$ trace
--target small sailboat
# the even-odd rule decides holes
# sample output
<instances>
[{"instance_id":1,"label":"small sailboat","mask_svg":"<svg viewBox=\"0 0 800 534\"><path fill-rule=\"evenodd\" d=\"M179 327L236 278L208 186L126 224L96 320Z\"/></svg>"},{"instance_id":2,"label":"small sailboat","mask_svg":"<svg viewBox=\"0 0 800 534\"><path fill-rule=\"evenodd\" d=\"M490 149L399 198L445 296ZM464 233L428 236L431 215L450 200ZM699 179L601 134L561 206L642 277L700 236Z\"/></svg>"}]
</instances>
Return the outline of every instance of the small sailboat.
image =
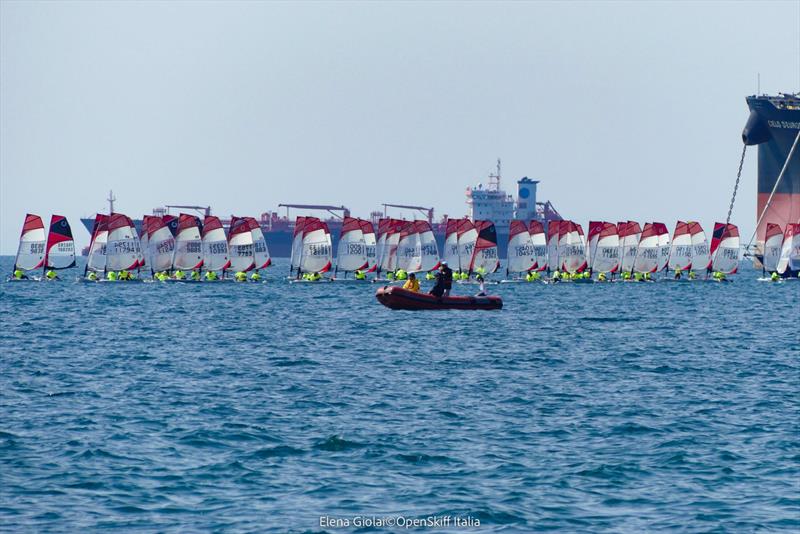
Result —
<instances>
[{"instance_id":1,"label":"small sailboat","mask_svg":"<svg viewBox=\"0 0 800 534\"><path fill-rule=\"evenodd\" d=\"M354 273L357 271L366 271L369 266L368 254L366 241L361 220L347 216L343 221L337 249L335 275L336 277L341 270L345 279L348 273Z\"/></svg>"},{"instance_id":2,"label":"small sailboat","mask_svg":"<svg viewBox=\"0 0 800 534\"><path fill-rule=\"evenodd\" d=\"M70 225L65 217L60 215L52 215L45 249L44 268L44 272L51 270L56 271L75 267L75 247ZM45 275L42 279L47 280L52 279Z\"/></svg>"},{"instance_id":3,"label":"small sailboat","mask_svg":"<svg viewBox=\"0 0 800 534\"><path fill-rule=\"evenodd\" d=\"M670 254L670 238L667 226L663 223L653 223L654 230L658 236L658 242L659 256L657 272L661 272L666 270Z\"/></svg>"},{"instance_id":4,"label":"small sailboat","mask_svg":"<svg viewBox=\"0 0 800 534\"><path fill-rule=\"evenodd\" d=\"M421 270L422 256L420 238L413 221L404 224L400 234L397 250L397 269L409 272L418 272Z\"/></svg>"},{"instance_id":5,"label":"small sailboat","mask_svg":"<svg viewBox=\"0 0 800 534\"><path fill-rule=\"evenodd\" d=\"M691 236L688 223L681 221L677 221L671 244L667 266L668 271L678 272L691 270L692 266L692 247Z\"/></svg>"},{"instance_id":6,"label":"small sailboat","mask_svg":"<svg viewBox=\"0 0 800 534\"><path fill-rule=\"evenodd\" d=\"M418 233L421 252L420 272L430 272L439 269L440 265L440 259L438 247L432 228L429 222L424 220L418 220L414 222L416 234Z\"/></svg>"},{"instance_id":7,"label":"small sailboat","mask_svg":"<svg viewBox=\"0 0 800 534\"><path fill-rule=\"evenodd\" d=\"M459 221L456 219L447 219L445 227L445 234L444 249L442 252L442 258L453 271L460 271L460 265L458 239L458 229Z\"/></svg>"},{"instance_id":8,"label":"small sailboat","mask_svg":"<svg viewBox=\"0 0 800 534\"><path fill-rule=\"evenodd\" d=\"M97 214L94 222L87 260L84 273L84 280L88 276L91 271L91 277L96 278L98 273L102 273L105 271L107 250L108 226L108 216L103 214Z\"/></svg>"},{"instance_id":9,"label":"small sailboat","mask_svg":"<svg viewBox=\"0 0 800 534\"><path fill-rule=\"evenodd\" d=\"M372 222L363 219L359 219L359 224L360 224L366 248L367 262L367 267L365 268L365 272L373 272L377 269L376 244L376 240L375 231Z\"/></svg>"},{"instance_id":10,"label":"small sailboat","mask_svg":"<svg viewBox=\"0 0 800 534\"><path fill-rule=\"evenodd\" d=\"M572 275L583 272L587 266L585 237L581 225L570 221L565 221L561 224L563 232L563 238L560 238L560 242L563 241L563 247L560 252L560 260L562 264L563 270ZM590 279L580 279L578 280L588 282Z\"/></svg>"},{"instance_id":11,"label":"small sailboat","mask_svg":"<svg viewBox=\"0 0 800 534\"><path fill-rule=\"evenodd\" d=\"M293 237L290 260L290 266L289 277L290 279L294 278L294 274L299 268L299 264L302 253L303 233L306 217L304 216L298 216L295 221L293 232Z\"/></svg>"},{"instance_id":12,"label":"small sailboat","mask_svg":"<svg viewBox=\"0 0 800 534\"><path fill-rule=\"evenodd\" d=\"M108 220L108 236L106 260L106 272L112 272L137 270L145 263L137 233L133 222L127 215L119 213L112 213Z\"/></svg>"},{"instance_id":13,"label":"small sailboat","mask_svg":"<svg viewBox=\"0 0 800 534\"><path fill-rule=\"evenodd\" d=\"M529 233L535 257L535 263L534 270L539 271L544 271L548 269L547 250L547 239L543 225L540 221L532 220L529 225Z\"/></svg>"},{"instance_id":14,"label":"small sailboat","mask_svg":"<svg viewBox=\"0 0 800 534\"><path fill-rule=\"evenodd\" d=\"M560 220L556 221L550 221L547 228L547 272L556 271L560 270L559 255L559 237L561 222Z\"/></svg>"},{"instance_id":15,"label":"small sailboat","mask_svg":"<svg viewBox=\"0 0 800 534\"><path fill-rule=\"evenodd\" d=\"M590 253L589 269L591 273L596 273L605 275L618 272L620 265L620 241L616 224L608 222L590 222L590 236L589 241Z\"/></svg>"},{"instance_id":16,"label":"small sailboat","mask_svg":"<svg viewBox=\"0 0 800 534\"><path fill-rule=\"evenodd\" d=\"M177 234L175 240L175 247L172 267L174 271L199 271L203 264L203 259L202 240L199 220L196 216L182 213L179 217L178 228Z\"/></svg>"},{"instance_id":17,"label":"small sailboat","mask_svg":"<svg viewBox=\"0 0 800 534\"><path fill-rule=\"evenodd\" d=\"M257 272L270 266L272 262L267 243L260 225L256 219L252 217L245 217L249 226L253 243L253 252L255 267L255 271Z\"/></svg>"},{"instance_id":18,"label":"small sailboat","mask_svg":"<svg viewBox=\"0 0 800 534\"><path fill-rule=\"evenodd\" d=\"M698 222L689 222L688 224L692 247L692 263L691 270L698 271L708 270L711 266L710 261L710 254L708 242L704 231Z\"/></svg>"},{"instance_id":19,"label":"small sailboat","mask_svg":"<svg viewBox=\"0 0 800 534\"><path fill-rule=\"evenodd\" d=\"M42 268L44 264L46 238L44 226L40 216L32 214L27 214L25 218L20 237L19 244L11 277L8 279L14 281L34 279L29 277L23 272L28 272Z\"/></svg>"},{"instance_id":20,"label":"small sailboat","mask_svg":"<svg viewBox=\"0 0 800 534\"><path fill-rule=\"evenodd\" d=\"M204 219L202 229L203 268L207 272L220 272L220 279L224 279L224 272L232 265L229 256L228 243L223 226L219 218L208 214Z\"/></svg>"},{"instance_id":21,"label":"small sailboat","mask_svg":"<svg viewBox=\"0 0 800 534\"><path fill-rule=\"evenodd\" d=\"M230 266L230 270L234 272L249 272L255 268L254 245L250 224L246 218L236 217L232 217L230 225L228 240L228 249Z\"/></svg>"},{"instance_id":22,"label":"small sailboat","mask_svg":"<svg viewBox=\"0 0 800 534\"><path fill-rule=\"evenodd\" d=\"M621 273L632 273L634 268L639 243L642 233L639 223L634 221L628 221L617 226L620 240L621 252Z\"/></svg>"},{"instance_id":23,"label":"small sailboat","mask_svg":"<svg viewBox=\"0 0 800 534\"><path fill-rule=\"evenodd\" d=\"M326 223L315 217L306 217L303 225L302 236L302 244L298 264L297 279L291 282L310 282L331 281L322 277L321 274L329 271L332 265L332 248L330 232ZM310 275L311 278L301 278L302 275Z\"/></svg>"},{"instance_id":24,"label":"small sailboat","mask_svg":"<svg viewBox=\"0 0 800 534\"><path fill-rule=\"evenodd\" d=\"M478 236L478 232L473 222L466 218L458 221L456 233L458 245L458 262L451 268L454 272L454 274L459 273L464 276L468 276L471 267L471 263Z\"/></svg>"},{"instance_id":25,"label":"small sailboat","mask_svg":"<svg viewBox=\"0 0 800 534\"><path fill-rule=\"evenodd\" d=\"M800 224L793 224L789 223L786 227L784 234L780 257L776 265L776 272L784 278L791 278L796 279L800 273Z\"/></svg>"},{"instance_id":26,"label":"small sailboat","mask_svg":"<svg viewBox=\"0 0 800 534\"><path fill-rule=\"evenodd\" d=\"M649 274L657 272L660 256L659 235L657 231L657 227L652 223L647 222L645 225L637 246L632 269L634 273Z\"/></svg>"},{"instance_id":27,"label":"small sailboat","mask_svg":"<svg viewBox=\"0 0 800 534\"><path fill-rule=\"evenodd\" d=\"M176 242L175 238L163 217L153 216L148 216L143 219L143 234L147 236L147 240L146 261L150 268L152 274L170 271L172 268Z\"/></svg>"},{"instance_id":28,"label":"small sailboat","mask_svg":"<svg viewBox=\"0 0 800 534\"><path fill-rule=\"evenodd\" d=\"M398 253L398 247L402 231L407 222L395 219L381 219L379 226L379 234L377 250L377 262L376 277L372 282L383 281L391 281L387 279L381 279L381 273L392 273L397 269Z\"/></svg>"},{"instance_id":29,"label":"small sailboat","mask_svg":"<svg viewBox=\"0 0 800 534\"><path fill-rule=\"evenodd\" d=\"M715 223L710 250L711 266L711 270L715 273L720 273L724 275L736 274L740 257L740 239L738 227L736 225L728 223ZM726 278L716 276L712 279L719 281L727 280Z\"/></svg>"},{"instance_id":30,"label":"small sailboat","mask_svg":"<svg viewBox=\"0 0 800 534\"><path fill-rule=\"evenodd\" d=\"M486 220L479 220L474 222L474 229L477 235L471 260L469 266L469 274L473 273L484 276L495 272L499 269L500 265L497 243L497 237L496 228L493 222Z\"/></svg>"},{"instance_id":31,"label":"small sailboat","mask_svg":"<svg viewBox=\"0 0 800 534\"><path fill-rule=\"evenodd\" d=\"M537 264L536 254L532 242L531 234L525 222L520 220L511 220L509 227L508 254L507 262L506 276L516 275L515 279L507 280L504 282L519 281L523 281L520 275L527 273L535 269Z\"/></svg>"},{"instance_id":32,"label":"small sailboat","mask_svg":"<svg viewBox=\"0 0 800 534\"><path fill-rule=\"evenodd\" d=\"M762 267L764 274L777 272L777 265L781 255L784 233L780 225L768 222L765 236L764 251L762 259ZM769 280L769 278L764 279Z\"/></svg>"}]
</instances>

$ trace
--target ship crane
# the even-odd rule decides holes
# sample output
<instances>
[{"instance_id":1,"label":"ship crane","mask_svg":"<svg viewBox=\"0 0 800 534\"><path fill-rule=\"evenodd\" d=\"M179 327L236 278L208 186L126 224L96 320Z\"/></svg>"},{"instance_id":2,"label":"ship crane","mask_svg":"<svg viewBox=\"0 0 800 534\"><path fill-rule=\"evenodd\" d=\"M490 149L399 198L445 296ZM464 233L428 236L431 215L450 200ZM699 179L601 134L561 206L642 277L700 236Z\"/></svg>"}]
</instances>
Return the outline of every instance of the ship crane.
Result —
<instances>
[{"instance_id":1,"label":"ship crane","mask_svg":"<svg viewBox=\"0 0 800 534\"><path fill-rule=\"evenodd\" d=\"M314 210L324 210L329 212L334 217L342 219L350 216L350 210L344 206L322 205L292 204L279 204L278 207L285 207L287 210L287 219L290 219L289 214L289 209L291 208L295 209ZM336 212L342 212L341 216Z\"/></svg>"},{"instance_id":2,"label":"ship crane","mask_svg":"<svg viewBox=\"0 0 800 534\"><path fill-rule=\"evenodd\" d=\"M181 205L166 205L165 208L168 209L183 209L194 210L203 213L206 217L211 215L211 206L203 206Z\"/></svg>"},{"instance_id":3,"label":"ship crane","mask_svg":"<svg viewBox=\"0 0 800 534\"><path fill-rule=\"evenodd\" d=\"M388 216L387 215L387 208L391 207L394 208L415 210L420 212L427 217L429 224L433 224L434 212L434 207L426 208L428 207L405 205L384 203L384 217Z\"/></svg>"}]
</instances>

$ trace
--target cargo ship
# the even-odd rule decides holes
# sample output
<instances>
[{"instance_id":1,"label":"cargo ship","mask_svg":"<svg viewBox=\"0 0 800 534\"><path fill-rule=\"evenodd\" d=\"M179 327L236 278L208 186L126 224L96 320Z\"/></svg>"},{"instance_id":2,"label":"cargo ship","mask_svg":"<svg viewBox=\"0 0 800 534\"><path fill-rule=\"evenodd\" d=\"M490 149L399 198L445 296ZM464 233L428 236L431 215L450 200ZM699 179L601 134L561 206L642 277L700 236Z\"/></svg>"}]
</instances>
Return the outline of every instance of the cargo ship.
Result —
<instances>
[{"instance_id":1,"label":"cargo ship","mask_svg":"<svg viewBox=\"0 0 800 534\"><path fill-rule=\"evenodd\" d=\"M791 148L800 130L800 93L792 94L779 94L775 96L763 95L752 95L745 99L751 112L742 133L743 142L748 146L758 145L757 209L756 218L762 217L757 229L757 248L762 248L765 236L768 223L776 224L783 228L789 223L800 223L800 146L789 159ZM780 181L775 187L784 166L787 166ZM767 202L774 189L775 193L767 208Z\"/></svg>"},{"instance_id":2,"label":"cargo ship","mask_svg":"<svg viewBox=\"0 0 800 534\"><path fill-rule=\"evenodd\" d=\"M539 220L546 226L550 220L561 220L561 216L551 202L537 202L537 187L539 181L524 177L517 181L517 199L501 189L501 162L498 158L496 171L489 175L487 185L481 183L466 190L467 217L473 220L490 220L496 224L500 258L506 258L509 226L511 219ZM306 214L310 211L327 213L327 217L323 219L329 226L333 240L333 247L335 252L343 218L351 215L346 206L299 204L279 204L277 209L285 209L285 215L281 215L276 211L263 212L258 219L266 238L270 253L273 257L290 257L296 215ZM425 218L432 225L441 252L444 246L444 234L448 217L444 215L440 220L434 221L434 208L428 207L387 203L382 205L382 209L371 212L369 218L376 228L379 218L393 215L390 210L399 209L418 213L420 218ZM154 216L176 215L181 210L201 217L212 214L211 206L167 205L153 209ZM80 219L87 231L91 234L94 216ZM114 212L115 197L111 191L108 198L109 213ZM223 224L227 229L231 217L220 217ZM141 219L137 219L133 222L141 233Z\"/></svg>"}]
</instances>

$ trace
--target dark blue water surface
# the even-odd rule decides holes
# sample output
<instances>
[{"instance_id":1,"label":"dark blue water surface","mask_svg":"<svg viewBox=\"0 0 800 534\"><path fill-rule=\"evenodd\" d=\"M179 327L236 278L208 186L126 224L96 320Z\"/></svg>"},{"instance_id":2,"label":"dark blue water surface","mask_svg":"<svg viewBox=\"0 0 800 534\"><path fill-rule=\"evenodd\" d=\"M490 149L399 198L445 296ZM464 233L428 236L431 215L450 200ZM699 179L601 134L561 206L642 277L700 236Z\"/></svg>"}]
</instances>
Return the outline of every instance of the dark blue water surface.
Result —
<instances>
[{"instance_id":1,"label":"dark blue water surface","mask_svg":"<svg viewBox=\"0 0 800 534\"><path fill-rule=\"evenodd\" d=\"M209 531L331 532L357 530L356 517L416 519L451 516L480 523L480 532L529 532L537 530L637 532L671 530L702 532L798 531L800 527L800 283L764 284L749 267L730 284L503 285L490 287L506 300L500 312L397 312L377 304L374 284L288 285L285 260L270 270L268 284L134 284L0 283L0 528L15 531ZM352 523L340 529L319 525L321 516ZM418 530L453 532L452 523ZM11 258L3 258L2 272L10 271Z\"/></svg>"}]
</instances>

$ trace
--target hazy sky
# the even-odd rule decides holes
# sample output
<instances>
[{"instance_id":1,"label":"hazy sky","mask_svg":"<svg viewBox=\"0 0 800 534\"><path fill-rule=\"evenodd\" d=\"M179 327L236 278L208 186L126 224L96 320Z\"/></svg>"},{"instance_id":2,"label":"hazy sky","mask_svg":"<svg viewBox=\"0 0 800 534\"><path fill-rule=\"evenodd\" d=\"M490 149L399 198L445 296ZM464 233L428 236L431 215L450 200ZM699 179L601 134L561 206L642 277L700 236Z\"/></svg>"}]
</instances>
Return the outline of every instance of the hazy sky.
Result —
<instances>
[{"instance_id":1,"label":"hazy sky","mask_svg":"<svg viewBox=\"0 0 800 534\"><path fill-rule=\"evenodd\" d=\"M538 197L551 200L563 216L584 224L590 219L662 221L672 228L677 218L700 220L706 227L726 215L742 145L740 134L748 115L744 97L756 92L758 72L763 93L800 91L800 2L455 3L79 2L2 2L0 7L0 253L13 254L25 212L68 216L80 247L90 238L77 219L105 209L108 190L114 188L118 210L137 217L162 204L211 204L216 214L258 215L282 202L343 204L362 217L385 201L436 206L436 216L465 214L465 187L483 181L500 156L507 191L524 175L541 180ZM756 151L750 148L733 220L749 238L755 222Z\"/></svg>"}]
</instances>

